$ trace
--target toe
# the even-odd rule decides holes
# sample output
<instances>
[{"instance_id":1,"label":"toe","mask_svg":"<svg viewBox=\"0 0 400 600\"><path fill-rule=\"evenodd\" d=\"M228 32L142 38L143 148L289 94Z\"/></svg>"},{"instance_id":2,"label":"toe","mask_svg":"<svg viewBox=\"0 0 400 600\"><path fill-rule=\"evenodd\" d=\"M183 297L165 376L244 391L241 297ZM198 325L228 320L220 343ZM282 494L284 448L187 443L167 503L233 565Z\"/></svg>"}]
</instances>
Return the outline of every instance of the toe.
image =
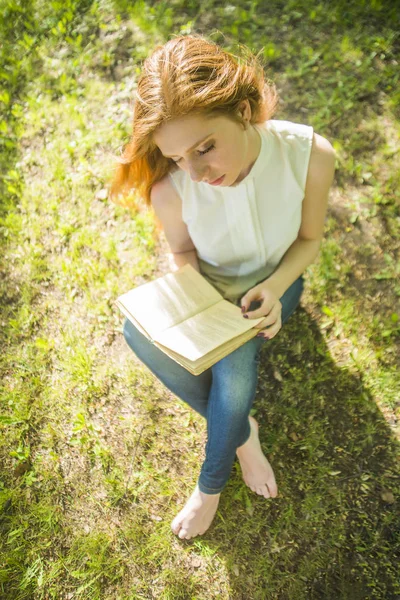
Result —
<instances>
[{"instance_id":1,"label":"toe","mask_svg":"<svg viewBox=\"0 0 400 600\"><path fill-rule=\"evenodd\" d=\"M270 497L275 498L278 494L278 489L276 484L275 481L271 481L273 482L269 482L267 486L269 491Z\"/></svg>"},{"instance_id":2,"label":"toe","mask_svg":"<svg viewBox=\"0 0 400 600\"><path fill-rule=\"evenodd\" d=\"M171 524L171 529L173 532L173 533L177 535L181 527L181 523L179 521L174 520Z\"/></svg>"},{"instance_id":3,"label":"toe","mask_svg":"<svg viewBox=\"0 0 400 600\"><path fill-rule=\"evenodd\" d=\"M265 486L262 486L262 493L265 498L270 498L271 496L269 491L267 485L263 485Z\"/></svg>"},{"instance_id":4,"label":"toe","mask_svg":"<svg viewBox=\"0 0 400 600\"><path fill-rule=\"evenodd\" d=\"M185 529L181 528L178 534L178 537L181 539L190 539L186 537L188 532Z\"/></svg>"}]
</instances>

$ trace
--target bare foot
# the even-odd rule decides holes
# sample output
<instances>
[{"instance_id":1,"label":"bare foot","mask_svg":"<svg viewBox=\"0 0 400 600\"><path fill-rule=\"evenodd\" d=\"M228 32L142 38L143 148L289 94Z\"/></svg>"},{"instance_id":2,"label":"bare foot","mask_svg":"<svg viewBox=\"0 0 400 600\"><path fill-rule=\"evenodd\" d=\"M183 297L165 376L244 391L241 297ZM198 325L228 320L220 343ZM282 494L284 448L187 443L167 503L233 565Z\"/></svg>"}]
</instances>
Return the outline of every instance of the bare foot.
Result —
<instances>
[{"instance_id":1,"label":"bare foot","mask_svg":"<svg viewBox=\"0 0 400 600\"><path fill-rule=\"evenodd\" d=\"M182 539L189 539L198 535L204 534L211 525L219 503L220 494L207 494L200 491L197 484L195 489L182 510L178 514L171 523L171 530Z\"/></svg>"},{"instance_id":2,"label":"bare foot","mask_svg":"<svg viewBox=\"0 0 400 600\"><path fill-rule=\"evenodd\" d=\"M276 497L278 492L276 482L272 468L262 451L258 435L258 423L253 417L249 416L251 431L250 437L247 442L238 448L236 452L240 463L244 480L247 486L259 495L263 495L265 498Z\"/></svg>"}]
</instances>

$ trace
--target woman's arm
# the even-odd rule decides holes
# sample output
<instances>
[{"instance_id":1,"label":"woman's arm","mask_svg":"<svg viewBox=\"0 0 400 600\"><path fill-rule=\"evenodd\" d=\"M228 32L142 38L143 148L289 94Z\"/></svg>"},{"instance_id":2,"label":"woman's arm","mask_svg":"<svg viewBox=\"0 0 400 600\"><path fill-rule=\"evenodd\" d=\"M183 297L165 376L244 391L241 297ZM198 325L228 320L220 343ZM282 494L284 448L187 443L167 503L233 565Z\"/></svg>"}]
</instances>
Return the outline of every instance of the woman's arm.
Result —
<instances>
[{"instance_id":1,"label":"woman's arm","mask_svg":"<svg viewBox=\"0 0 400 600\"><path fill-rule=\"evenodd\" d=\"M190 250L190 251L175 253L171 253L167 256L169 257L171 271L173 272L177 270L186 264L190 264L200 273L200 269L198 260L197 251L195 250Z\"/></svg>"},{"instance_id":2,"label":"woman's arm","mask_svg":"<svg viewBox=\"0 0 400 600\"><path fill-rule=\"evenodd\" d=\"M311 153L302 208L302 217L300 229L297 238L286 252L274 273L265 281L279 299L295 280L303 273L307 266L313 262L317 256L323 235L324 223L327 210L329 190L332 184L335 170L335 153L329 141L319 135L314 133Z\"/></svg>"},{"instance_id":3,"label":"woman's arm","mask_svg":"<svg viewBox=\"0 0 400 600\"><path fill-rule=\"evenodd\" d=\"M197 253L188 231L187 225L183 222L182 215L182 201L173 187L167 175L166 177L154 184L151 190L150 195L152 204L156 217L164 232L171 251L168 255L170 270L175 271L186 264L191 264L196 270L200 272Z\"/></svg>"}]
</instances>

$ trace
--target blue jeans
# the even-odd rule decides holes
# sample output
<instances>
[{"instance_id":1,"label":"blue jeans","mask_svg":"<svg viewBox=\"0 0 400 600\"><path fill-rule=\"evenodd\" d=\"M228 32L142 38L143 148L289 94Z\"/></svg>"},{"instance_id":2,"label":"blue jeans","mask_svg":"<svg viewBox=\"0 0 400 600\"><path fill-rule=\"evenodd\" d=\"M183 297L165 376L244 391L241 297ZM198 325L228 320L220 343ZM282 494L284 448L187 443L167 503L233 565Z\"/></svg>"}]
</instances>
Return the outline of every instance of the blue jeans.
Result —
<instances>
[{"instance_id":1,"label":"blue jeans","mask_svg":"<svg viewBox=\"0 0 400 600\"><path fill-rule=\"evenodd\" d=\"M249 415L256 392L261 347L267 340L255 337L216 363L198 376L193 375L152 344L126 319L124 323L123 331L126 342L136 355L170 391L189 405L207 420L207 442L205 450L205 457L198 480L199 491L209 494L216 494L221 492L228 481L235 458L237 448L244 444L250 436ZM303 289L303 276L300 276L288 289L280 299L282 306L282 324L286 322L298 305ZM259 306L253 302L249 310L254 310Z\"/></svg>"}]
</instances>

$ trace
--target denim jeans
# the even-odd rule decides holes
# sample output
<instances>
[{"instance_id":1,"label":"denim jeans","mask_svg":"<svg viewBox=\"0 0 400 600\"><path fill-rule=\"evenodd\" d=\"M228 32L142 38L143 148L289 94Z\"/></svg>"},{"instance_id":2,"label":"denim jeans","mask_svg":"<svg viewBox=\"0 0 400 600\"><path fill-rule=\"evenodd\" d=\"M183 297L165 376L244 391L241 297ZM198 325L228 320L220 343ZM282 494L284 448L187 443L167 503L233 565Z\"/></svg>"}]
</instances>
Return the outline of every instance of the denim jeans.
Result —
<instances>
[{"instance_id":1,"label":"denim jeans","mask_svg":"<svg viewBox=\"0 0 400 600\"><path fill-rule=\"evenodd\" d=\"M136 355L170 391L189 405L207 420L207 441L205 451L205 459L202 465L198 481L200 491L210 494L220 493L228 481L236 454L236 449L245 443L250 436L249 414L255 397L261 348L268 340L255 337L248 341L198 376L192 374L152 344L126 319L124 323L123 331L126 342ZM298 305L303 289L303 276L300 276L288 289L280 299L282 306L282 324L286 322ZM248 310L254 310L259 306L253 302Z\"/></svg>"}]
</instances>

